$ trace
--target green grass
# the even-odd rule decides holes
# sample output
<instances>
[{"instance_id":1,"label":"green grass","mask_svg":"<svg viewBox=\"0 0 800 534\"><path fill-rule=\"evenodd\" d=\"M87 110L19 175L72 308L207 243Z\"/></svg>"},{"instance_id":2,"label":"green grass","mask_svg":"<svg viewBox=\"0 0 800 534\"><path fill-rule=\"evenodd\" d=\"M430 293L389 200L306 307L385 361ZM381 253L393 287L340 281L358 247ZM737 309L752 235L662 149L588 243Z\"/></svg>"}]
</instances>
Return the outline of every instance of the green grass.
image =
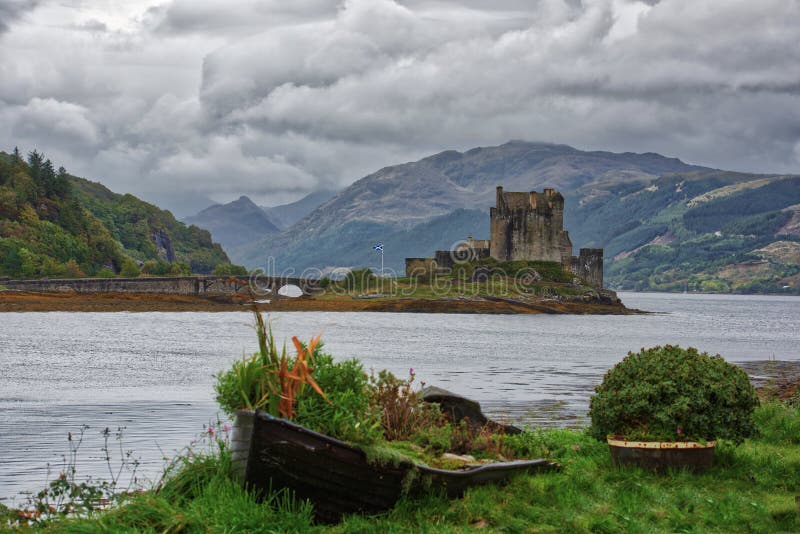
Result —
<instances>
[{"instance_id":1,"label":"green grass","mask_svg":"<svg viewBox=\"0 0 800 534\"><path fill-rule=\"evenodd\" d=\"M405 278L393 280L389 279L371 281L368 287L364 285L357 290L349 290L339 287L327 289L326 294L316 298L325 299L336 299L345 296L351 297L356 295L371 294L383 295L382 300L410 298L419 299L431 299L495 297L512 299L537 297L574 296L589 294L593 291L586 287L577 287L560 282L543 281L530 284L519 283L513 278L495 276L484 282L474 282L449 276L438 276L433 282Z\"/></svg>"},{"instance_id":2,"label":"green grass","mask_svg":"<svg viewBox=\"0 0 800 534\"><path fill-rule=\"evenodd\" d=\"M343 533L466 532L482 526L491 531L514 532L800 532L800 510L794 498L800 494L800 409L778 404L767 404L756 411L760 435L737 447L725 442L719 444L713 469L699 476L678 470L660 476L634 468L616 469L611 464L607 446L576 430L537 430L515 439L514 446L531 454L551 457L562 463L563 471L530 476L518 476L505 487L490 486L469 490L463 499L451 500L435 495L400 502L392 511L377 517L350 516L338 525L330 527L312 525L308 506L294 504L284 495L273 496L267 503L260 503L227 477L227 455L200 457L186 462L159 491L131 496L124 505L86 520L61 520L40 528L45 532L87 533L102 532L331 532Z\"/></svg>"}]
</instances>

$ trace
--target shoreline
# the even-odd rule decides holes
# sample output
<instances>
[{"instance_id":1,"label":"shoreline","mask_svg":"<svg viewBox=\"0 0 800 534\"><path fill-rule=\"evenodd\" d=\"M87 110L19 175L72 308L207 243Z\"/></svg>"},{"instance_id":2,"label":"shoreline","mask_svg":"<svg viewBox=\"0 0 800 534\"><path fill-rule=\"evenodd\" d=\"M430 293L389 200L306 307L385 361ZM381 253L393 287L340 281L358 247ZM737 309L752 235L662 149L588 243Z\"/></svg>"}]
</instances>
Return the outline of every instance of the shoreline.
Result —
<instances>
[{"instance_id":1,"label":"shoreline","mask_svg":"<svg viewBox=\"0 0 800 534\"><path fill-rule=\"evenodd\" d=\"M259 311L306 312L320 311L331 312L445 313L472 314L560 314L583 315L625 315L647 313L626 308L623 304L592 302L550 301L526 302L507 299L479 300L405 298L359 299L348 297L325 299L310 297L285 297L269 303L258 303ZM58 311L83 312L219 312L250 311L250 298L238 295L209 295L205 296L147 293L93 293L89 294L68 292L47 293L41 292L0 291L0 312L35 312Z\"/></svg>"}]
</instances>

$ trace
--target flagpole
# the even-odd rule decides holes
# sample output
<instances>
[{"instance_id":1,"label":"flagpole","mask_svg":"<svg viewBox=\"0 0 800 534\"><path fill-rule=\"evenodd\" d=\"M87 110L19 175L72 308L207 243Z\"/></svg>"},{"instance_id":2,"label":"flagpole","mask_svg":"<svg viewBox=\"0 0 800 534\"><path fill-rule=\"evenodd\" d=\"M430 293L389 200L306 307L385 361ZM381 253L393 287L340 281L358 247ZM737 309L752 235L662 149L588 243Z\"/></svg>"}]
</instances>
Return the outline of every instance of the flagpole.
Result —
<instances>
[{"instance_id":1,"label":"flagpole","mask_svg":"<svg viewBox=\"0 0 800 534\"><path fill-rule=\"evenodd\" d=\"M381 277L385 276L384 275L384 254L383 247L381 247Z\"/></svg>"}]
</instances>

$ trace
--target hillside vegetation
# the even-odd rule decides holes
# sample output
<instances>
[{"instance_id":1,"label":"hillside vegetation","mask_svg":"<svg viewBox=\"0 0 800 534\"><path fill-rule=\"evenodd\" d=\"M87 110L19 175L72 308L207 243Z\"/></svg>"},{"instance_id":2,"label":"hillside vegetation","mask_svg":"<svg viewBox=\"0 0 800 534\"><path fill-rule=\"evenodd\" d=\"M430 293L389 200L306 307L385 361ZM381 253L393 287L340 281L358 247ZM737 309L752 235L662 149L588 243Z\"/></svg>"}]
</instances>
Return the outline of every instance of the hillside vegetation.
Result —
<instances>
[{"instance_id":1,"label":"hillside vegetation","mask_svg":"<svg viewBox=\"0 0 800 534\"><path fill-rule=\"evenodd\" d=\"M153 275L170 274L208 273L221 264L230 263L220 245L213 243L209 233L196 227L187 227L168 213L131 195L118 195L99 184L69 175L63 167L56 170L51 161L35 150L24 159L16 150L11 155L0 151L0 275L14 278L102 276L113 276L121 272L129 276L138 275L140 271Z\"/></svg>"},{"instance_id":2,"label":"hillside vegetation","mask_svg":"<svg viewBox=\"0 0 800 534\"><path fill-rule=\"evenodd\" d=\"M641 290L734 292L745 293L800 293L800 232L797 223L800 218L800 177L751 175L718 172L667 175L644 185L620 184L607 196L586 202L574 197L572 205L578 204L568 221L574 240L590 246L605 246L607 281L615 288Z\"/></svg>"}]
</instances>

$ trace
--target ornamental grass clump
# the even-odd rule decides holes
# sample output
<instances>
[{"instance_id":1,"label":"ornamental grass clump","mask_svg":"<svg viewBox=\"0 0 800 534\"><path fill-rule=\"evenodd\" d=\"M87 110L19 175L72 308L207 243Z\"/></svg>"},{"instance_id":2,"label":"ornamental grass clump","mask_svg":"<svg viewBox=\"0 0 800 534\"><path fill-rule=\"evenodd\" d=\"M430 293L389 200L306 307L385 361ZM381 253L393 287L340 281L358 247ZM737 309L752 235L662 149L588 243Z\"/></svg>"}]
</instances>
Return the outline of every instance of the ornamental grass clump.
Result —
<instances>
[{"instance_id":1,"label":"ornamental grass clump","mask_svg":"<svg viewBox=\"0 0 800 534\"><path fill-rule=\"evenodd\" d=\"M743 370L727 362L720 355L712 356L692 348L665 345L642 350L637 353L631 353L607 373L590 402L591 435L601 440L613 435L630 440L655 441L708 441L724 438L738 444L756 432L753 413L759 402L754 388Z\"/></svg>"},{"instance_id":2,"label":"ornamental grass clump","mask_svg":"<svg viewBox=\"0 0 800 534\"><path fill-rule=\"evenodd\" d=\"M320 343L320 336L312 338L308 345L304 344L296 337L291 338L296 350L296 357L290 358L287 354L285 344L279 351L270 325L266 323L258 310L254 309L259 347L259 351L253 355L234 362L231 369L217 374L217 381L214 387L217 394L216 400L229 415L233 415L237 410L262 410L276 417L293 418L297 399L302 396L307 386L327 401L325 394L312 376L315 356Z\"/></svg>"}]
</instances>

